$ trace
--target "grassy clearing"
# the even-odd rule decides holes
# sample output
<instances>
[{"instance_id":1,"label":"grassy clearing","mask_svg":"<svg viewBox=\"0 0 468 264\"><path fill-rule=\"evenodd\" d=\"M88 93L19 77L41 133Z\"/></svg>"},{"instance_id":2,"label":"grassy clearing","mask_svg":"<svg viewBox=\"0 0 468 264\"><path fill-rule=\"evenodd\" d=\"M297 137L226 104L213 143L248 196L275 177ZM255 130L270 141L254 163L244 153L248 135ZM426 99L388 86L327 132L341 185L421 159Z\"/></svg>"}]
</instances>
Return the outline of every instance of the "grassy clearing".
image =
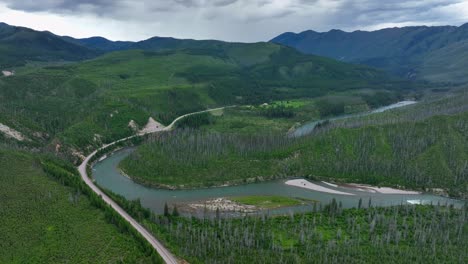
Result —
<instances>
[{"instance_id":1,"label":"grassy clearing","mask_svg":"<svg viewBox=\"0 0 468 264\"><path fill-rule=\"evenodd\" d=\"M243 204L256 206L260 208L268 209L272 209L281 207L285 207L296 206L302 204L302 202L296 199L282 196L244 196L242 197L231 197L230 200Z\"/></svg>"},{"instance_id":2,"label":"grassy clearing","mask_svg":"<svg viewBox=\"0 0 468 264\"><path fill-rule=\"evenodd\" d=\"M272 102L274 103L269 104L266 106L264 107L269 107L282 106L286 107L299 108L304 106L308 104L310 100L300 99L296 99L298 100L292 100L282 101L284 100L276 101Z\"/></svg>"},{"instance_id":3,"label":"grassy clearing","mask_svg":"<svg viewBox=\"0 0 468 264\"><path fill-rule=\"evenodd\" d=\"M294 125L296 121L292 119L282 118L268 118L262 115L258 109L253 107L239 107L232 109L225 109L222 116L215 116L212 124L200 127L207 130L228 133L233 133L250 134L270 132L286 132Z\"/></svg>"}]
</instances>

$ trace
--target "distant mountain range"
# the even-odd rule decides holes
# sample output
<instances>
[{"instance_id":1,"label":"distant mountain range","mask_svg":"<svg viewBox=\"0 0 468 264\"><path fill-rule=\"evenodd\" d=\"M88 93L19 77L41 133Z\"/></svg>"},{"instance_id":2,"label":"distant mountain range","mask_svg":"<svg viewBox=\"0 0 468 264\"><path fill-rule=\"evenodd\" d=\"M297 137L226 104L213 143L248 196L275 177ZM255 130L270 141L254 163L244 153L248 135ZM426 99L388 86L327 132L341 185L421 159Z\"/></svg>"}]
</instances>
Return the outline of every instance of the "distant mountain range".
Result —
<instances>
[{"instance_id":1,"label":"distant mountain range","mask_svg":"<svg viewBox=\"0 0 468 264\"><path fill-rule=\"evenodd\" d=\"M340 30L333 30L322 33L309 30L298 34L289 32L280 35L271 40L271 42L293 47L304 53L324 56L347 62L363 64L383 69L394 74L414 79L422 79L440 82L468 82L468 27L468 23L459 27L451 26L439 26L433 27L421 26L397 28L389 28L370 32L364 31L345 32Z\"/></svg>"},{"instance_id":2,"label":"distant mountain range","mask_svg":"<svg viewBox=\"0 0 468 264\"><path fill-rule=\"evenodd\" d=\"M67 36L65 36L61 38L76 45L78 45L83 46L90 49L102 51L106 52L122 50L129 49L134 42L126 41L112 41L102 37L94 37L79 39L74 38Z\"/></svg>"},{"instance_id":3,"label":"distant mountain range","mask_svg":"<svg viewBox=\"0 0 468 264\"><path fill-rule=\"evenodd\" d=\"M65 40L75 44L83 46L90 49L107 52L122 50L137 50L135 49L144 50L158 51L169 50L192 49L201 49L226 48L226 47L238 44L239 43L233 43L216 40L204 40L182 39L178 39L170 37L154 37L144 40L136 42L124 41L112 41L102 37L94 37L81 39L77 39L70 37L61 37Z\"/></svg>"},{"instance_id":4,"label":"distant mountain range","mask_svg":"<svg viewBox=\"0 0 468 264\"><path fill-rule=\"evenodd\" d=\"M95 57L101 53L83 46L71 43L58 36L46 31L42 32L36 31L28 28L12 26L0 22L0 66L4 67L8 67L24 65L28 61L67 61L80 60Z\"/></svg>"},{"instance_id":5,"label":"distant mountain range","mask_svg":"<svg viewBox=\"0 0 468 264\"><path fill-rule=\"evenodd\" d=\"M298 34L289 32L274 38L270 42L291 47L296 49L303 53L328 57L345 62L366 65L382 69L390 73L410 79L425 80L436 82L463 83L468 82L468 23L459 27L451 26L428 27L424 26L385 29L369 32L364 31L346 32L337 29L322 33L309 30ZM46 31L41 32L22 27L11 26L0 22L0 68L5 68L24 65L27 61L77 61L93 58L108 52L127 50L140 50L163 51L188 49L222 53L240 44L213 40L178 39L167 37L155 37L138 42L124 41L112 41L102 37L95 37L79 39L66 36L58 36ZM245 61L254 54L244 54Z\"/></svg>"},{"instance_id":6,"label":"distant mountain range","mask_svg":"<svg viewBox=\"0 0 468 264\"><path fill-rule=\"evenodd\" d=\"M145 40L136 42L126 41L112 41L102 37L94 37L79 39L67 36L59 36L47 31L37 31L23 27L12 26L4 23L0 23L0 66L1 68L12 67L24 65L27 61L77 61L96 57L108 52L127 50L138 50L161 51L188 49L195 49L199 50L208 49L212 51L217 50L225 50L236 46L240 43L233 43L215 40L207 40L177 39L169 37L155 37Z\"/></svg>"}]
</instances>

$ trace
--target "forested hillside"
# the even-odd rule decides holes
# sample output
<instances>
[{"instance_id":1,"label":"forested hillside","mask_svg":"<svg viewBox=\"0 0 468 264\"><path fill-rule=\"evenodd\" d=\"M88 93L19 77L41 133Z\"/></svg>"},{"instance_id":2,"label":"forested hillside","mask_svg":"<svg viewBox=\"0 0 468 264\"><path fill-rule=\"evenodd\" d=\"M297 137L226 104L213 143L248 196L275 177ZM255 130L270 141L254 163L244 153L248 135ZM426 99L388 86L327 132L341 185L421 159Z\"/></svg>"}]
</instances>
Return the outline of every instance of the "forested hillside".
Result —
<instances>
[{"instance_id":1,"label":"forested hillside","mask_svg":"<svg viewBox=\"0 0 468 264\"><path fill-rule=\"evenodd\" d=\"M179 115L215 106L237 104L262 103L278 99L321 96L329 93L368 88L380 90L384 87L397 93L403 93L411 84L390 79L383 73L364 66L355 66L320 57L303 55L291 49L272 44L233 44L227 49L208 48L158 52L142 51L125 51L108 54L93 60L75 64L40 68L27 68L13 76L3 77L0 82L0 97L5 102L1 105L0 122L24 134L33 142L51 144L50 149L56 149L58 145L87 152L97 145L130 135L135 131L128 125L132 119L140 129L144 126L150 116L166 125Z\"/></svg>"},{"instance_id":2,"label":"forested hillside","mask_svg":"<svg viewBox=\"0 0 468 264\"><path fill-rule=\"evenodd\" d=\"M86 59L96 57L99 53L95 51L79 45L72 44L49 32L40 32L28 28L11 26L4 23L0 23L0 70L10 69L14 67L25 65L28 61L39 61L43 62L58 61L73 61Z\"/></svg>"},{"instance_id":3,"label":"forested hillside","mask_svg":"<svg viewBox=\"0 0 468 264\"><path fill-rule=\"evenodd\" d=\"M131 47L134 43L135 42L125 41L112 41L102 37L93 37L80 39L76 39L72 37L64 36L66 37L61 37L65 40L72 43L86 47L90 49L97 50L97 51L108 52L122 50L131 49Z\"/></svg>"},{"instance_id":4,"label":"forested hillside","mask_svg":"<svg viewBox=\"0 0 468 264\"><path fill-rule=\"evenodd\" d=\"M97 206L101 200L93 199L84 192L62 179L60 181L44 171L42 164L45 160L40 156L2 147L0 151L0 195L1 199L0 208L1 215L0 220L0 263L75 263L89 262L110 263L141 263L158 262L160 258L145 247L145 242L133 237L126 226L117 224L119 219L110 211L101 209Z\"/></svg>"},{"instance_id":5,"label":"forested hillside","mask_svg":"<svg viewBox=\"0 0 468 264\"><path fill-rule=\"evenodd\" d=\"M364 64L383 69L389 72L413 79L423 79L437 82L466 83L468 79L459 72L467 71L463 58L467 55L466 42L468 38L468 23L459 27L449 26L428 27L422 26L395 28L388 28L370 32L364 31L345 32L340 30L332 30L328 32L321 33L310 30L296 34L291 32L285 33L271 40L271 42L293 47L304 53L325 56L343 61Z\"/></svg>"}]
</instances>

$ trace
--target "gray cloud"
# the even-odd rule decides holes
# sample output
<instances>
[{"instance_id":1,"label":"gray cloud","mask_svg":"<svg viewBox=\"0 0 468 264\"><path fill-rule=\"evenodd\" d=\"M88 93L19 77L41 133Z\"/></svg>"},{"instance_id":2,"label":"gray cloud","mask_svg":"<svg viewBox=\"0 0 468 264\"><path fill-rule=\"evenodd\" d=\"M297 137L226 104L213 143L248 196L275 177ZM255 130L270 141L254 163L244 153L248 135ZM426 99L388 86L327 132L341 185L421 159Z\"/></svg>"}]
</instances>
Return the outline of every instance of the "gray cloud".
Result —
<instances>
[{"instance_id":1,"label":"gray cloud","mask_svg":"<svg viewBox=\"0 0 468 264\"><path fill-rule=\"evenodd\" d=\"M372 0L155 0L41 0L0 0L10 9L33 13L37 12L62 15L73 17L97 17L102 22L97 25L110 34L125 36L124 31L134 30L133 36L147 37L157 35L197 38L212 38L228 40L249 41L267 40L285 31L300 31L310 29L321 31L337 28L346 30L365 29L375 29L388 26L458 24L468 21L468 1L456 0L394 0L390 1ZM120 23L118 29L115 23Z\"/></svg>"},{"instance_id":2,"label":"gray cloud","mask_svg":"<svg viewBox=\"0 0 468 264\"><path fill-rule=\"evenodd\" d=\"M81 0L77 1L71 0L45 0L39 1L33 0L13 1L8 0L2 1L7 3L9 8L19 10L30 12L42 12L46 11L55 12L78 12L82 11L83 7L92 7L91 10L105 9L107 7L117 7L113 5L119 4L119 1L105 0Z\"/></svg>"},{"instance_id":3,"label":"gray cloud","mask_svg":"<svg viewBox=\"0 0 468 264\"><path fill-rule=\"evenodd\" d=\"M173 1L186 7L200 7L215 6L220 7L229 5L238 1L239 0L173 0Z\"/></svg>"},{"instance_id":4,"label":"gray cloud","mask_svg":"<svg viewBox=\"0 0 468 264\"><path fill-rule=\"evenodd\" d=\"M414 0L408 1L391 1L385 2L369 0L362 0L358 1L346 1L342 7L343 12L340 20L345 20L355 18L354 22L358 25L364 25L384 23L396 23L409 22L413 21L417 23L425 24L427 23L442 22L450 23L450 16L441 14L436 10L441 7L453 5L457 3L464 2L459 0L434 0L418 1ZM347 21L341 21L345 23Z\"/></svg>"},{"instance_id":5,"label":"gray cloud","mask_svg":"<svg viewBox=\"0 0 468 264\"><path fill-rule=\"evenodd\" d=\"M130 8L136 5L143 5L151 10L170 11L180 9L181 7L190 8L223 7L239 1L237 0L164 0L160 1L144 0L139 2L130 0L43 0L39 1L35 0L24 0L20 1L12 0L1 0L0 2L4 2L7 3L8 7L15 10L20 10L30 12L42 12L46 11L62 13L79 12L87 11L99 14L107 13L111 15L116 9L123 8Z\"/></svg>"}]
</instances>

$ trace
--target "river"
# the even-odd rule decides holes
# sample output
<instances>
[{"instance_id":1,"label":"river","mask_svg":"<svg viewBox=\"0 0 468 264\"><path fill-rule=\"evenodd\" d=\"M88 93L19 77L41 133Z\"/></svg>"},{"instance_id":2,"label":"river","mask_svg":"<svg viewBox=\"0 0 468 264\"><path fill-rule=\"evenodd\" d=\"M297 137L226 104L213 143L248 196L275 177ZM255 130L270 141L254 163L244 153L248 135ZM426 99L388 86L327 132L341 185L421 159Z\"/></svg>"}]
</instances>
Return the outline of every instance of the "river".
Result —
<instances>
[{"instance_id":1,"label":"river","mask_svg":"<svg viewBox=\"0 0 468 264\"><path fill-rule=\"evenodd\" d=\"M416 101L412 101L408 100L409 101L403 101L399 102L389 105L377 108L371 111L352 114L342 115L334 117L328 119L326 120L332 121L340 120L349 118L366 116L377 113L381 113L388 110L397 108L417 103ZM290 136L296 137L300 137L308 134L314 130L318 123L325 121L325 120L315 120L317 121L313 121L306 123L293 131Z\"/></svg>"},{"instance_id":2,"label":"river","mask_svg":"<svg viewBox=\"0 0 468 264\"><path fill-rule=\"evenodd\" d=\"M344 208L356 207L360 198L363 200L363 205L367 205L369 199L371 199L372 205L382 206L386 206L411 203L415 202L429 204L452 204L457 207L461 207L464 202L430 194L405 195L399 194L386 194L362 192L340 187L334 188L320 182L314 182L317 184L332 189L355 194L354 196L324 193L287 185L283 182L287 180L279 180L235 186L202 189L186 190L170 190L150 188L143 186L120 174L117 168L119 162L132 153L134 148L128 148L116 152L97 164L93 168L93 176L99 186L103 187L123 196L128 200L140 199L143 206L150 209L156 213L162 214L165 202L170 204L204 200L212 198L251 195L279 195L289 197L295 197L318 200L322 205L327 204L334 198L339 202L341 202ZM311 210L312 205L305 205L288 208L273 210L272 213L285 213L289 211L299 212Z\"/></svg>"},{"instance_id":3,"label":"river","mask_svg":"<svg viewBox=\"0 0 468 264\"><path fill-rule=\"evenodd\" d=\"M320 182L313 183L335 190L355 194L351 196L326 193L286 185L284 180L279 180L235 186L187 190L170 190L151 188L141 185L122 175L117 168L119 162L132 153L135 148L127 148L116 152L98 163L93 168L93 176L98 185L122 196L129 200L140 199L143 206L158 214L163 213L164 203L173 204L200 201L214 198L253 195L276 195L317 200L323 205L328 204L333 198L342 203L343 208L356 207L361 198L364 205L368 205L369 198L374 206L387 206L412 203L435 204L451 204L459 208L463 205L462 201L429 194L387 194L363 192L344 187L332 187ZM335 120L378 113L391 109L415 103L414 101L405 101L379 108L369 112L342 116L330 119ZM289 211L297 212L310 211L313 205L303 205L273 210L272 213L285 213ZM305 124L294 132L294 136L300 136L311 132L319 120Z\"/></svg>"}]
</instances>

